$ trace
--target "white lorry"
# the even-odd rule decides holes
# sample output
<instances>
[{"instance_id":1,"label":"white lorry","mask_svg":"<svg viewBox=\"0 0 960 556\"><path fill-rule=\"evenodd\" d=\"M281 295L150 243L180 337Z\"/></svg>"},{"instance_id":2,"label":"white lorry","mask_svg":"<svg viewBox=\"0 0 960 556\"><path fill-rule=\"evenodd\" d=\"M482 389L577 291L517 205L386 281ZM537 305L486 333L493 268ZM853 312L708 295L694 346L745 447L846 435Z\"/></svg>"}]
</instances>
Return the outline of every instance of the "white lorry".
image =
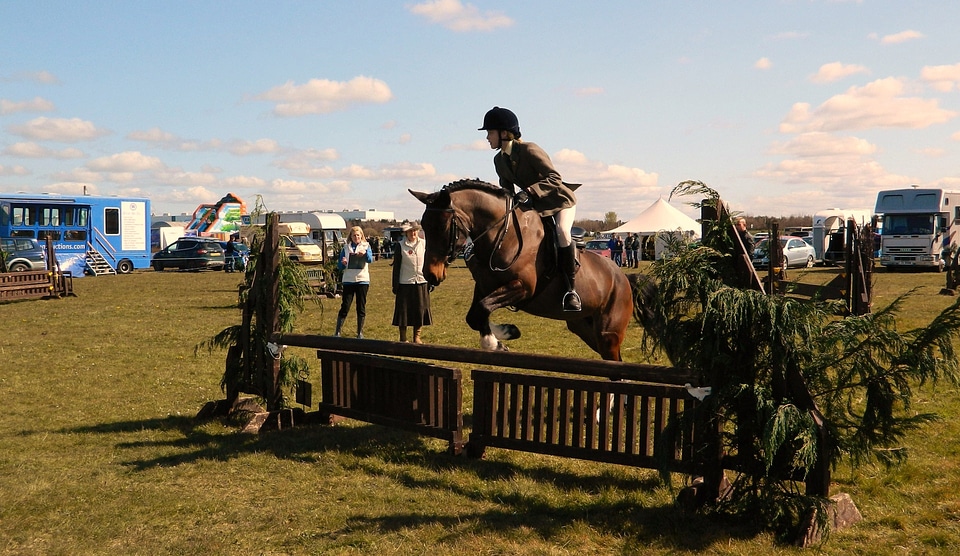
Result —
<instances>
[{"instance_id":1,"label":"white lorry","mask_svg":"<svg viewBox=\"0 0 960 556\"><path fill-rule=\"evenodd\" d=\"M879 191L875 212L882 217L880 264L889 268L926 268L940 270L944 267L944 249L956 249L960 230L960 193L936 189L921 189L916 186L904 189Z\"/></svg>"}]
</instances>

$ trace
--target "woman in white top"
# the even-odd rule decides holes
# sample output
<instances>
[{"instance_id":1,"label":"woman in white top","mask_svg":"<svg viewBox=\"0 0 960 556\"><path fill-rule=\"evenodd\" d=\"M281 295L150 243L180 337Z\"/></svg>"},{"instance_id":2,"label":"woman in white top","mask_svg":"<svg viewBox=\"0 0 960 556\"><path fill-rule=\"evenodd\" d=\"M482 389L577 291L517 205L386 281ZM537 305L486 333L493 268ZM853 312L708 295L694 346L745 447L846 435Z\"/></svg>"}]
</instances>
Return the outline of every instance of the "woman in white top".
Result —
<instances>
[{"instance_id":1,"label":"woman in white top","mask_svg":"<svg viewBox=\"0 0 960 556\"><path fill-rule=\"evenodd\" d=\"M373 262L372 250L366 241L362 229L358 226L353 226L350 231L349 237L340 254L337 267L344 273L341 281L343 290L341 306L337 319L335 336L340 336L342 327L355 296L356 297L357 329L357 338L362 338L365 317L366 301L370 278L369 269L369 264Z\"/></svg>"},{"instance_id":2,"label":"woman in white top","mask_svg":"<svg viewBox=\"0 0 960 556\"><path fill-rule=\"evenodd\" d=\"M428 285L422 270L424 260L425 240L417 236L421 226L415 223L401 226L405 237L395 244L395 255L393 261L393 292L396 296L393 326L399 327L399 341L407 342L407 327L412 326L414 330L413 343L423 344L421 336L422 327L432 324L432 318Z\"/></svg>"}]
</instances>

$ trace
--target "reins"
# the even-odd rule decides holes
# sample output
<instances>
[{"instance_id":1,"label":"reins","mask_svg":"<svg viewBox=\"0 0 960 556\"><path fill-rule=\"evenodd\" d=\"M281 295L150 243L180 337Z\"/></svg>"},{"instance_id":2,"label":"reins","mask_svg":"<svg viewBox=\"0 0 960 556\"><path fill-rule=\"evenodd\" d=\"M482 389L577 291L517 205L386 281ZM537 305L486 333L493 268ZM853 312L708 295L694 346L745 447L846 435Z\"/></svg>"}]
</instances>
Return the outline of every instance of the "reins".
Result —
<instances>
[{"instance_id":1,"label":"reins","mask_svg":"<svg viewBox=\"0 0 960 556\"><path fill-rule=\"evenodd\" d=\"M494 265L494 256L501 248L510 227L510 215L516 216L512 203L512 198L507 195L505 213L479 233L472 236L469 230L463 225L451 200L451 206L447 208L426 207L426 210L438 211L451 213L453 221L449 231L447 263L453 263L466 246L466 241L462 246L458 245L461 232L474 243L496 227L501 226L495 237L489 259L488 264L490 271L501 272L508 270L518 260L523 248L523 238L518 222L517 227L518 248L512 259L503 269Z\"/></svg>"}]
</instances>

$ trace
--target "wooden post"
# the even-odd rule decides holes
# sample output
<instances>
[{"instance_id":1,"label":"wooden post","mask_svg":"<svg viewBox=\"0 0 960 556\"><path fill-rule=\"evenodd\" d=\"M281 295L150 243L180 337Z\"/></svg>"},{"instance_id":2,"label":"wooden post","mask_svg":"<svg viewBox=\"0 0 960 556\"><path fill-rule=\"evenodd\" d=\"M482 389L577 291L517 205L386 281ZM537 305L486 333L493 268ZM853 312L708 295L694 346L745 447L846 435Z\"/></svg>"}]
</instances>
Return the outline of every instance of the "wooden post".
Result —
<instances>
[{"instance_id":1,"label":"wooden post","mask_svg":"<svg viewBox=\"0 0 960 556\"><path fill-rule=\"evenodd\" d=\"M263 271L259 285L256 289L264 296L256 306L256 337L265 343L254 348L254 368L264 388L263 395L266 401L268 411L280 409L281 394L278 382L280 369L280 359L269 354L265 344L278 332L279 310L278 304L279 288L279 262L280 258L278 225L280 217L275 213L269 213L266 218L265 234L260 264Z\"/></svg>"}]
</instances>

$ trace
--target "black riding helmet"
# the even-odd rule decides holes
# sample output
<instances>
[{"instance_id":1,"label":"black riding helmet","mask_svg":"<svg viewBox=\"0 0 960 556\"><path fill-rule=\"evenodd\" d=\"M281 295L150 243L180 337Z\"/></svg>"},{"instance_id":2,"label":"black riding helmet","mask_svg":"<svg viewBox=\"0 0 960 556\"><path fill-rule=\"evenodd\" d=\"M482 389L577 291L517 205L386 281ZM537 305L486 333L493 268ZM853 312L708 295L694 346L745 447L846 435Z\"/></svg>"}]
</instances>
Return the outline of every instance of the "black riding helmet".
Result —
<instances>
[{"instance_id":1,"label":"black riding helmet","mask_svg":"<svg viewBox=\"0 0 960 556\"><path fill-rule=\"evenodd\" d=\"M477 130L498 130L511 131L516 138L521 138L521 133L517 116L511 110L494 106L495 107L486 112L483 121L483 126Z\"/></svg>"}]
</instances>

